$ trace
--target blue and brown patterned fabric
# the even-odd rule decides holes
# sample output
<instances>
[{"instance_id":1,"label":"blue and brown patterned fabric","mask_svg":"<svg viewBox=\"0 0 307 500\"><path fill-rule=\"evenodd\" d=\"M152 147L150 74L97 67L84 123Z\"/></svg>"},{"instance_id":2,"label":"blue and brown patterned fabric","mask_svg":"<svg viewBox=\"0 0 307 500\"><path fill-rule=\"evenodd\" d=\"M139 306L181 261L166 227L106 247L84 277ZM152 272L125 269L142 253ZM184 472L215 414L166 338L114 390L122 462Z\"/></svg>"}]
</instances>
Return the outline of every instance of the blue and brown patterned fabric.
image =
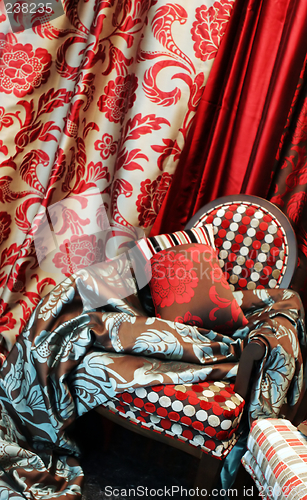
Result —
<instances>
[{"instance_id":1,"label":"blue and brown patterned fabric","mask_svg":"<svg viewBox=\"0 0 307 500\"><path fill-rule=\"evenodd\" d=\"M91 410L116 400L119 407L130 394L136 408L142 387L151 398L156 389L166 391L185 386L189 387L189 398L198 393L199 413L188 428L188 420L175 421L193 412L193 405L184 403L180 412L177 397L171 412L167 410L164 426L178 424L176 439L192 436L188 431L195 430L200 437L214 431L202 427L206 410L211 424L216 423L218 432L236 427L235 422L227 423L212 411L211 418L207 410L201 407L209 396L214 398L225 397L220 407L227 406L225 392L228 385L234 381L243 347L252 337L256 337L268 347L265 358L254 379L248 411L251 418L277 416L286 397L290 404L295 404L299 396L302 382L302 366L299 343L306 342L303 320L303 311L298 295L289 290L253 291L236 292L236 299L249 322L245 327L234 332L229 336L194 326L142 315L135 297L119 298L115 270L97 265L72 275L60 284L38 304L28 324L0 369L0 440L1 444L0 465L2 469L0 498L9 500L55 498L59 500L80 499L83 475L78 459L79 450L66 431L76 418ZM157 421L166 401L162 396L158 404L147 406L149 419ZM241 412L242 401L235 402L236 395L229 392L229 398ZM144 424L145 416L140 413L131 416ZM219 435L221 445L230 438L223 433ZM219 387L220 393L216 394L212 387ZM208 383L210 388L207 394L204 383ZM237 437L233 432L231 446ZM116 264L104 263L109 267Z\"/></svg>"}]
</instances>

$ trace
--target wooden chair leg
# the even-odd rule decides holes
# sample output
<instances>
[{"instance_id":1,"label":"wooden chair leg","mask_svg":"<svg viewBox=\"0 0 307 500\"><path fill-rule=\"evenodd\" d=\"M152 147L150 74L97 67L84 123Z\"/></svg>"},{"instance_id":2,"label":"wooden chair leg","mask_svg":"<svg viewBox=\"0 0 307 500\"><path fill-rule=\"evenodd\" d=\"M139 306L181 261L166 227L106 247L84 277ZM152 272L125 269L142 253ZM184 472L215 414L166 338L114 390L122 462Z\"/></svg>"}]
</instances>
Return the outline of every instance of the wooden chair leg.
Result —
<instances>
[{"instance_id":1,"label":"wooden chair leg","mask_svg":"<svg viewBox=\"0 0 307 500\"><path fill-rule=\"evenodd\" d=\"M218 481L223 464L223 460L216 459L210 455L203 453L199 464L196 477L194 483L194 489L199 488L199 490L206 489L209 495L213 488L217 487Z\"/></svg>"}]
</instances>

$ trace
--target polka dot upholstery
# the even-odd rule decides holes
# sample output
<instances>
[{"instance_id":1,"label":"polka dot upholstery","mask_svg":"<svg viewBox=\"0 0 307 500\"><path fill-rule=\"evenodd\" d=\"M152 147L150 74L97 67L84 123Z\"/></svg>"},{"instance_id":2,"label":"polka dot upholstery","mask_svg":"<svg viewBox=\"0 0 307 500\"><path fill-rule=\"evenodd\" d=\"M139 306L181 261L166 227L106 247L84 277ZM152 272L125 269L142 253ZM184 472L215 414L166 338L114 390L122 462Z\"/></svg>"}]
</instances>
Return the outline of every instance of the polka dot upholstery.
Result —
<instances>
[{"instance_id":1,"label":"polka dot upholstery","mask_svg":"<svg viewBox=\"0 0 307 500\"><path fill-rule=\"evenodd\" d=\"M132 423L154 431L188 443L218 458L225 458L238 439L238 428L242 415L244 404L242 397L235 393L233 384L226 382L211 382L192 384L176 385L172 384L138 388L131 392L124 392L109 400L105 405L109 410L127 419Z\"/></svg>"},{"instance_id":2,"label":"polka dot upholstery","mask_svg":"<svg viewBox=\"0 0 307 500\"><path fill-rule=\"evenodd\" d=\"M233 290L264 288L276 288L280 287L290 263L289 255L290 251L290 246L288 234L289 229L293 231L288 220L286 229L284 224L286 217L278 209L268 202L255 197L250 197L254 201L247 201L247 194L242 201L235 201L235 197L225 202L226 196L220 204L218 199L215 205L198 212L196 220L192 219L192 227L198 227L204 224L213 224L215 243L220 264L230 285Z\"/></svg>"}]
</instances>

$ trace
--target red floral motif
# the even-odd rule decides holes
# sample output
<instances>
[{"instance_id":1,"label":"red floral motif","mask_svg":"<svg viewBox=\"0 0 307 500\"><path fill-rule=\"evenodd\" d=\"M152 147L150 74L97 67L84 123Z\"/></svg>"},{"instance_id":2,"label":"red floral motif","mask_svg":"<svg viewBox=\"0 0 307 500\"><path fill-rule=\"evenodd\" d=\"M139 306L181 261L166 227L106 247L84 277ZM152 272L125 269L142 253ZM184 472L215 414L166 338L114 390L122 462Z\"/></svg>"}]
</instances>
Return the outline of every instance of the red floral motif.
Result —
<instances>
[{"instance_id":1,"label":"red floral motif","mask_svg":"<svg viewBox=\"0 0 307 500\"><path fill-rule=\"evenodd\" d=\"M305 142L307 139L307 97L304 102L299 116L297 122L296 127L294 131L292 139L292 143L296 145L297 144L301 142Z\"/></svg>"},{"instance_id":2,"label":"red floral motif","mask_svg":"<svg viewBox=\"0 0 307 500\"><path fill-rule=\"evenodd\" d=\"M183 318L182 316L178 316L175 318L175 322L178 322L194 326L199 327L203 327L203 323L202 319L198 316L190 314L192 313L188 311L184 314Z\"/></svg>"},{"instance_id":3,"label":"red floral motif","mask_svg":"<svg viewBox=\"0 0 307 500\"><path fill-rule=\"evenodd\" d=\"M0 244L1 244L7 239L9 235L11 230L10 228L11 220L11 216L6 212L0 212Z\"/></svg>"},{"instance_id":4,"label":"red floral motif","mask_svg":"<svg viewBox=\"0 0 307 500\"><path fill-rule=\"evenodd\" d=\"M217 305L217 307L212 309L211 310L209 314L209 318L211 321L215 321L217 319L215 313L220 311L220 309L226 308L230 306L232 301L227 297L227 298L220 296L218 291L215 286L212 286L209 290L209 296L212 302Z\"/></svg>"},{"instance_id":5,"label":"red floral motif","mask_svg":"<svg viewBox=\"0 0 307 500\"><path fill-rule=\"evenodd\" d=\"M10 274L6 287L13 293L22 293L26 292L26 287L27 277L26 273L28 265L29 267L30 262L28 259L20 264L16 264L14 267L14 271Z\"/></svg>"},{"instance_id":6,"label":"red floral motif","mask_svg":"<svg viewBox=\"0 0 307 500\"><path fill-rule=\"evenodd\" d=\"M16 321L13 317L13 316L12 312L8 311L7 313L8 305L8 304L3 301L4 300L0 298L0 332L7 331L11 329L15 326L16 322Z\"/></svg>"},{"instance_id":7,"label":"red floral motif","mask_svg":"<svg viewBox=\"0 0 307 500\"><path fill-rule=\"evenodd\" d=\"M302 229L298 234L298 246L299 248L306 257L307 257L307 233L305 229ZM300 256L298 259L297 268L299 268L300 264Z\"/></svg>"},{"instance_id":8,"label":"red floral motif","mask_svg":"<svg viewBox=\"0 0 307 500\"><path fill-rule=\"evenodd\" d=\"M110 81L104 89L104 94L98 99L98 106L101 112L105 112L107 119L112 122L118 123L118 122L122 123L129 108L131 109L136 98L135 92L138 86L138 78L133 74L124 77L119 75L114 81Z\"/></svg>"},{"instance_id":9,"label":"red floral motif","mask_svg":"<svg viewBox=\"0 0 307 500\"><path fill-rule=\"evenodd\" d=\"M212 283L221 283L222 286L226 289L230 289L230 287L226 279L224 274L218 264L214 264L212 268L211 275Z\"/></svg>"},{"instance_id":10,"label":"red floral motif","mask_svg":"<svg viewBox=\"0 0 307 500\"><path fill-rule=\"evenodd\" d=\"M9 154L8 153L8 149L7 146L4 145L2 140L0 140L0 152L4 154L5 155Z\"/></svg>"},{"instance_id":11,"label":"red floral motif","mask_svg":"<svg viewBox=\"0 0 307 500\"><path fill-rule=\"evenodd\" d=\"M199 280L196 273L193 269L193 263L189 260L185 258L183 254L177 254L173 250L164 254L158 254L156 255L152 265L152 273L153 281L152 292L154 296L154 301L156 306L167 307L171 305L175 302L181 304L190 302L191 298L194 296L194 292L193 288L197 287Z\"/></svg>"},{"instance_id":12,"label":"red floral motif","mask_svg":"<svg viewBox=\"0 0 307 500\"><path fill-rule=\"evenodd\" d=\"M299 173L298 171L294 171L287 176L285 181L286 185L291 191L295 189L298 184L299 178Z\"/></svg>"},{"instance_id":13,"label":"red floral motif","mask_svg":"<svg viewBox=\"0 0 307 500\"><path fill-rule=\"evenodd\" d=\"M63 222L62 225L56 232L57 235L62 235L69 230L74 234L80 235L84 233L84 227L90 224L90 218L82 218L78 215L76 211L68 208L67 206L62 209L62 218ZM52 215L52 209L51 211L51 221L56 219L56 213Z\"/></svg>"},{"instance_id":14,"label":"red floral motif","mask_svg":"<svg viewBox=\"0 0 307 500\"><path fill-rule=\"evenodd\" d=\"M215 2L209 9L204 5L196 9L196 20L193 24L191 32L193 41L195 41L194 47L195 55L204 62L215 57L226 28L233 6L233 0L222 0Z\"/></svg>"},{"instance_id":15,"label":"red floral motif","mask_svg":"<svg viewBox=\"0 0 307 500\"><path fill-rule=\"evenodd\" d=\"M56 267L61 269L61 271L64 275L68 276L78 271L96 263L101 262L104 258L104 249L102 240L97 241L95 235L86 235L78 236L74 235L70 240L64 240L63 244L59 245L60 252L56 253L53 259L53 261Z\"/></svg>"},{"instance_id":16,"label":"red floral motif","mask_svg":"<svg viewBox=\"0 0 307 500\"><path fill-rule=\"evenodd\" d=\"M105 179L108 183L110 180L110 173L107 167L103 167L101 162L100 161L96 163L92 162L90 162L87 166L87 176L86 180L89 181L97 181L101 179Z\"/></svg>"},{"instance_id":17,"label":"red floral motif","mask_svg":"<svg viewBox=\"0 0 307 500\"><path fill-rule=\"evenodd\" d=\"M270 199L271 203L272 203L280 207L283 207L284 205L284 201L282 197L282 195L276 195L271 198Z\"/></svg>"},{"instance_id":18,"label":"red floral motif","mask_svg":"<svg viewBox=\"0 0 307 500\"><path fill-rule=\"evenodd\" d=\"M102 138L101 142L100 140L95 141L94 145L96 150L100 151L100 155L103 160L104 160L108 159L110 155L114 155L116 153L117 147L117 141L113 141L113 137L107 133L105 133L102 137Z\"/></svg>"},{"instance_id":19,"label":"red floral motif","mask_svg":"<svg viewBox=\"0 0 307 500\"><path fill-rule=\"evenodd\" d=\"M141 193L138 197L136 202L137 210L140 214L138 218L140 225L147 228L153 224L159 212L166 194L170 185L172 179L172 175L165 173L156 178L154 181L147 179L141 183L140 189Z\"/></svg>"},{"instance_id":20,"label":"red floral motif","mask_svg":"<svg viewBox=\"0 0 307 500\"><path fill-rule=\"evenodd\" d=\"M301 216L303 210L306 205L307 199L307 195L304 191L300 191L300 192L293 194L290 199L287 206L287 214L291 220L295 223L298 223Z\"/></svg>"},{"instance_id":21,"label":"red floral motif","mask_svg":"<svg viewBox=\"0 0 307 500\"><path fill-rule=\"evenodd\" d=\"M13 119L11 116L7 115L5 115L5 110L1 105L0 107L0 131L1 131L3 127L10 127L13 123Z\"/></svg>"},{"instance_id":22,"label":"red floral motif","mask_svg":"<svg viewBox=\"0 0 307 500\"><path fill-rule=\"evenodd\" d=\"M235 323L237 322L242 311L241 308L235 299L234 299L231 304L231 313L233 320ZM242 325L244 326L248 324L248 321L246 317L244 316L243 315L242 321Z\"/></svg>"},{"instance_id":23,"label":"red floral motif","mask_svg":"<svg viewBox=\"0 0 307 500\"><path fill-rule=\"evenodd\" d=\"M17 97L22 97L33 92L34 88L37 88L47 81L50 74L51 56L45 48L37 48L34 53L31 43L23 45L19 43L14 45L7 43L0 48L0 91L9 94L13 92Z\"/></svg>"},{"instance_id":24,"label":"red floral motif","mask_svg":"<svg viewBox=\"0 0 307 500\"><path fill-rule=\"evenodd\" d=\"M152 145L151 148L155 151L159 153L161 153L158 158L157 161L157 165L160 170L163 171L165 162L168 160L171 155L173 156L173 160L175 161L179 160L181 152L181 149L176 140L175 141L170 139L164 138L162 140L164 144L165 145Z\"/></svg>"}]
</instances>

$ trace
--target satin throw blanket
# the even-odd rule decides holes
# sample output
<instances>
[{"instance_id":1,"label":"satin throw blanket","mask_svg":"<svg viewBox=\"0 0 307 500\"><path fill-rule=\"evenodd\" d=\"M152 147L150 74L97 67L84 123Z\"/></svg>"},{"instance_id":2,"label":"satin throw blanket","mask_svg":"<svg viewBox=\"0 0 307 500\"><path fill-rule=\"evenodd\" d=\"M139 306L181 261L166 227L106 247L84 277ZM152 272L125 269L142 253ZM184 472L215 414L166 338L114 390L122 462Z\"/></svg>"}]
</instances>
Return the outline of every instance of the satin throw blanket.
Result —
<instances>
[{"instance_id":1,"label":"satin throw blanket","mask_svg":"<svg viewBox=\"0 0 307 500\"><path fill-rule=\"evenodd\" d=\"M236 292L236 297L249 321L248 325L229 336L182 324L144 316L134 294L124 300L111 292L116 289L97 266L73 275L60 284L38 304L26 328L17 340L1 370L0 389L1 416L0 421L0 499L80 499L83 473L78 461L78 447L68 436L67 429L76 418L100 405L116 394L137 387L173 383L197 383L206 379L217 380L234 378L237 372L238 362L244 345L254 336L261 338L267 347L265 358L253 383L252 398L249 408L251 420L260 416L277 416L288 392L288 403L295 405L301 390L303 376L300 344L306 343L303 321L303 311L299 297L290 290L252 291Z\"/></svg>"}]
</instances>

